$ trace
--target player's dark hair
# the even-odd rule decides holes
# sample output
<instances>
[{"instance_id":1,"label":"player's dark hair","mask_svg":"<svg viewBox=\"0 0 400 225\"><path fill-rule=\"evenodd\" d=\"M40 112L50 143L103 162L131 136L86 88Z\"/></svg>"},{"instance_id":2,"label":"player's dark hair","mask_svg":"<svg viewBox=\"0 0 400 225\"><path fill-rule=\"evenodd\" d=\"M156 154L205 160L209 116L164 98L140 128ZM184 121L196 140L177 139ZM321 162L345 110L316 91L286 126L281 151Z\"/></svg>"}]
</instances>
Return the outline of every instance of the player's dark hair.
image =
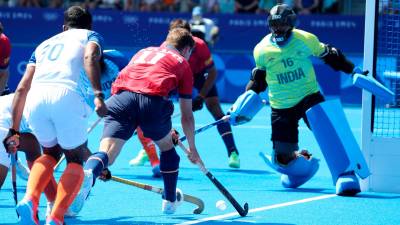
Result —
<instances>
[{"instance_id":1,"label":"player's dark hair","mask_svg":"<svg viewBox=\"0 0 400 225\"><path fill-rule=\"evenodd\" d=\"M2 34L4 29L2 23L0 21L0 34Z\"/></svg>"},{"instance_id":2,"label":"player's dark hair","mask_svg":"<svg viewBox=\"0 0 400 225\"><path fill-rule=\"evenodd\" d=\"M195 43L190 32L187 30L183 28L176 28L171 30L170 30L167 36L166 41L166 42L174 47L178 50L180 51L184 49L184 48L188 46L191 48L193 48Z\"/></svg>"},{"instance_id":3,"label":"player's dark hair","mask_svg":"<svg viewBox=\"0 0 400 225\"><path fill-rule=\"evenodd\" d=\"M175 19L170 22L169 26L169 30L170 30L177 28L181 28L185 29L190 32L191 32L191 28L189 23L186 20L178 18L179 19Z\"/></svg>"},{"instance_id":4,"label":"player's dark hair","mask_svg":"<svg viewBox=\"0 0 400 225\"><path fill-rule=\"evenodd\" d=\"M68 8L68 9L64 11L64 25L69 27L72 28L84 29L88 29L90 30L92 26L92 17L88 10L85 9L79 6L73 6Z\"/></svg>"}]
</instances>

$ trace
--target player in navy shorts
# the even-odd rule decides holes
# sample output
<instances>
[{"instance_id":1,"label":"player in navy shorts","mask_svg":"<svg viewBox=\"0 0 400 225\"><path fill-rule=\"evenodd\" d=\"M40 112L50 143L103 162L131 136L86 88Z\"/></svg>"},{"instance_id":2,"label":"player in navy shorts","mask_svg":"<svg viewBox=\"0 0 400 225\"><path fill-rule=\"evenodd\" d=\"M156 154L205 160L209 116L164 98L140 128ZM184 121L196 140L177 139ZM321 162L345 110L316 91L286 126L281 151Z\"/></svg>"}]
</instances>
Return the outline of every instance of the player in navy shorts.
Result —
<instances>
[{"instance_id":1,"label":"player in navy shorts","mask_svg":"<svg viewBox=\"0 0 400 225\"><path fill-rule=\"evenodd\" d=\"M99 151L91 156L85 164L85 180L75 202L81 207L96 179L102 172L106 168L114 162L124 144L133 134L135 129L140 126L145 136L154 140L161 152L160 159L160 168L164 183L164 190L162 208L163 213L170 214L174 213L180 200L177 196L177 182L180 158L176 152L172 141L171 132L172 127L171 116L174 110L173 103L168 97L171 92L177 89L179 94L179 99L183 131L187 137L190 151L188 155L189 160L194 163L202 163L195 146L194 127L194 119L192 111L192 101L191 97L193 80L192 73L188 61L194 45L193 39L189 31L181 28L177 28L169 31L165 44L159 47L149 47L141 50L133 57L128 65L121 71L112 87L113 96L107 101L108 113L104 121L104 128Z\"/></svg>"}]
</instances>

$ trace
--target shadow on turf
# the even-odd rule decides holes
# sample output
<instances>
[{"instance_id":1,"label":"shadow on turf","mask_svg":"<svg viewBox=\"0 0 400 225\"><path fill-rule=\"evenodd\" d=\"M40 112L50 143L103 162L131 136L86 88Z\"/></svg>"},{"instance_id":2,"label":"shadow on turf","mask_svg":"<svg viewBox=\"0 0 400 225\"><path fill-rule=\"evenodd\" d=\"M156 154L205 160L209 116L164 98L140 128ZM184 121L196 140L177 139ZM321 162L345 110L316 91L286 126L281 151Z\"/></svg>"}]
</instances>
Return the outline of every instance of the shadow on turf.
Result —
<instances>
[{"instance_id":1,"label":"shadow on turf","mask_svg":"<svg viewBox=\"0 0 400 225\"><path fill-rule=\"evenodd\" d=\"M132 217L118 217L114 218L96 220L84 220L84 221L74 218L69 218L64 221L69 225L69 224L78 225L88 224L97 225L110 225L108 224L117 225L134 225L132 224L139 225L168 225L177 224L175 223L167 223L163 222L161 223L149 221L136 221L132 220L134 218ZM130 220L131 221L124 221L126 220Z\"/></svg>"},{"instance_id":2,"label":"shadow on turf","mask_svg":"<svg viewBox=\"0 0 400 225\"><path fill-rule=\"evenodd\" d=\"M273 174L275 173L264 170L252 170L234 169L214 169L210 168L209 170L214 172L227 172L231 173L246 174L262 175L265 174Z\"/></svg>"},{"instance_id":3,"label":"shadow on turf","mask_svg":"<svg viewBox=\"0 0 400 225\"><path fill-rule=\"evenodd\" d=\"M162 180L162 178L155 178L150 175L134 175L118 174L112 174L114 175L125 179L136 180L153 180L151 181L158 180L156 179ZM191 178L179 177L178 180L186 180L184 181L194 180Z\"/></svg>"},{"instance_id":4,"label":"shadow on turf","mask_svg":"<svg viewBox=\"0 0 400 225\"><path fill-rule=\"evenodd\" d=\"M219 225L228 225L226 224L235 225L246 225L250 224L265 225L294 225L296 224L280 223L257 223L253 222L239 221L232 221L229 220L225 221L209 221L197 223L195 224L208 225L206 224Z\"/></svg>"},{"instance_id":5,"label":"shadow on turf","mask_svg":"<svg viewBox=\"0 0 400 225\"><path fill-rule=\"evenodd\" d=\"M376 193L375 194L369 193L360 193L355 196L355 197L359 198L363 198L378 199L400 199L400 195L393 195L393 194L391 195L383 193L382 194Z\"/></svg>"},{"instance_id":6,"label":"shadow on turf","mask_svg":"<svg viewBox=\"0 0 400 225\"><path fill-rule=\"evenodd\" d=\"M317 188L299 188L291 189L287 188L289 189L270 190L267 191L278 192L285 192L285 193L290 192L294 192L311 193L320 193L329 194L333 194L334 190L333 189Z\"/></svg>"},{"instance_id":7,"label":"shadow on turf","mask_svg":"<svg viewBox=\"0 0 400 225\"><path fill-rule=\"evenodd\" d=\"M246 174L262 175L269 174L274 174L276 173L264 170L258 170L240 169L232 169L214 168L206 168L212 172L221 173L229 173ZM185 168L185 170L200 170L197 168Z\"/></svg>"}]
</instances>

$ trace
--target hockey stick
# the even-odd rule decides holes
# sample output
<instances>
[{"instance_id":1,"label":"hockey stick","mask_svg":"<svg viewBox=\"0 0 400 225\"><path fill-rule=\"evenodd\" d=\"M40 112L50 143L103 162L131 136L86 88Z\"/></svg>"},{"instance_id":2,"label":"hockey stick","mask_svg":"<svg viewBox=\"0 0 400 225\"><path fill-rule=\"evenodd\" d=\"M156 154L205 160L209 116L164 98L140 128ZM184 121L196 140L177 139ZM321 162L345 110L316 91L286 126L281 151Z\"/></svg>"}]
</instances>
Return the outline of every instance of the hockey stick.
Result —
<instances>
[{"instance_id":1,"label":"hockey stick","mask_svg":"<svg viewBox=\"0 0 400 225\"><path fill-rule=\"evenodd\" d=\"M87 132L88 134L92 132L92 129L93 131L95 127L99 124L102 119L100 116L87 130ZM54 170L56 171L60 165L65 159L65 155L62 155L62 156L55 166L54 165Z\"/></svg>"},{"instance_id":2,"label":"hockey stick","mask_svg":"<svg viewBox=\"0 0 400 225\"><path fill-rule=\"evenodd\" d=\"M17 189L16 180L17 180L16 173L16 168L17 158L18 160L17 152L13 153L15 154L11 154L11 161L12 169L11 167L12 178L12 182L13 196L15 204L16 206L18 203ZM17 215L19 218L19 215L17 211Z\"/></svg>"},{"instance_id":3,"label":"hockey stick","mask_svg":"<svg viewBox=\"0 0 400 225\"><path fill-rule=\"evenodd\" d=\"M239 214L239 215L243 217L247 215L249 209L248 207L248 203L244 203L243 209L241 206L236 200L229 192L217 179L211 172L206 169L204 165L197 163L200 169L210 180L217 188L227 199L234 207ZM185 153L188 154L189 150L183 145L181 141L178 141L178 144Z\"/></svg>"},{"instance_id":4,"label":"hockey stick","mask_svg":"<svg viewBox=\"0 0 400 225\"><path fill-rule=\"evenodd\" d=\"M212 127L222 123L225 122L229 121L230 116L228 115L225 116L218 120L214 122L199 128L194 131L194 133L195 135L211 128ZM182 137L178 139L182 142L186 140L187 138L186 136L182 136Z\"/></svg>"},{"instance_id":5,"label":"hockey stick","mask_svg":"<svg viewBox=\"0 0 400 225\"><path fill-rule=\"evenodd\" d=\"M162 188L161 188L138 182L122 178L116 176L112 176L111 179L114 181L125 184L137 187L146 190L160 194L164 193ZM194 215L195 214L200 214L204 209L204 202L200 199L196 197L190 195L184 194L183 200L190 203L197 205L197 208L193 210Z\"/></svg>"}]
</instances>

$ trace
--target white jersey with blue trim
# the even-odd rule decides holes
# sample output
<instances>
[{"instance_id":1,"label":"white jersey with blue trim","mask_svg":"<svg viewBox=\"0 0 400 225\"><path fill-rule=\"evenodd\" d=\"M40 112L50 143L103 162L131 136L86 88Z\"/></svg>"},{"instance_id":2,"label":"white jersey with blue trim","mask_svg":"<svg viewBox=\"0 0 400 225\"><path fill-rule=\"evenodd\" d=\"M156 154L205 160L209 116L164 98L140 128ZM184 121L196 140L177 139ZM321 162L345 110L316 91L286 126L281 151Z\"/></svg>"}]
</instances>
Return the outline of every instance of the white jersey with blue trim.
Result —
<instances>
[{"instance_id":1,"label":"white jersey with blue trim","mask_svg":"<svg viewBox=\"0 0 400 225\"><path fill-rule=\"evenodd\" d=\"M54 36L41 43L35 50L30 59L28 65L35 65L35 73L32 82L32 87L43 85L60 86L71 90L80 93L81 91L79 83L80 81L80 75L83 70L84 51L86 46L89 42L94 42L99 45L99 46L102 51L102 37L96 32L84 29L70 29Z\"/></svg>"},{"instance_id":2,"label":"white jersey with blue trim","mask_svg":"<svg viewBox=\"0 0 400 225\"><path fill-rule=\"evenodd\" d=\"M204 34L204 40L208 43L212 43L214 42L213 38L213 34L212 32L216 27L215 22L214 24L213 20L206 18L201 18L201 20L190 20L190 24L192 32L200 32Z\"/></svg>"},{"instance_id":3,"label":"white jersey with blue trim","mask_svg":"<svg viewBox=\"0 0 400 225\"><path fill-rule=\"evenodd\" d=\"M7 94L9 95L0 96L0 127L3 128L9 129L11 126L12 117L11 114L12 103L14 96L14 94ZM29 133L32 131L31 130L28 125L27 121L24 115L23 114L21 120L20 125L20 129L18 130L22 133L23 132Z\"/></svg>"}]
</instances>

